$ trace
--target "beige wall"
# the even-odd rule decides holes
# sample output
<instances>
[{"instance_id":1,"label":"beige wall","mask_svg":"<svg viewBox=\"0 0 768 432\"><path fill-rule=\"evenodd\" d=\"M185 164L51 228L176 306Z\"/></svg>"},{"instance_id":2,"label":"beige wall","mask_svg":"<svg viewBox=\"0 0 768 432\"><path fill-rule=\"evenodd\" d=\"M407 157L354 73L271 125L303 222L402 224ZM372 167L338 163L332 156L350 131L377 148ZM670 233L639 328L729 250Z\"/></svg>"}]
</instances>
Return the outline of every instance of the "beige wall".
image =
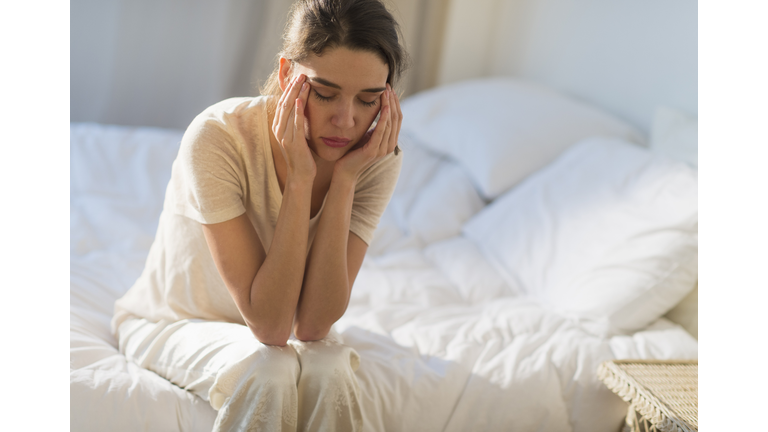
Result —
<instances>
[{"instance_id":1,"label":"beige wall","mask_svg":"<svg viewBox=\"0 0 768 432\"><path fill-rule=\"evenodd\" d=\"M406 47L410 56L410 67L401 84L400 91L406 96L436 85L445 28L445 21L449 6L449 0L391 0L392 9L401 26L406 42Z\"/></svg>"}]
</instances>

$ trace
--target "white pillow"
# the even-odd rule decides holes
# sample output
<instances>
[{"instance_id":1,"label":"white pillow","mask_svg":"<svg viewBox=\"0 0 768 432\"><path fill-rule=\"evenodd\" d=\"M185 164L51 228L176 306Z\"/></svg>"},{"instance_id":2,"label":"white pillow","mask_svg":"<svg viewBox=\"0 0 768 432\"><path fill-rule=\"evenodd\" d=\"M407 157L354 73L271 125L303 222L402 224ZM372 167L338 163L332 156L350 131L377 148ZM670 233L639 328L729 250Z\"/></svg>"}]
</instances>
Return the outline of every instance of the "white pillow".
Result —
<instances>
[{"instance_id":1,"label":"white pillow","mask_svg":"<svg viewBox=\"0 0 768 432\"><path fill-rule=\"evenodd\" d=\"M408 98L402 102L403 119L402 133L411 137L419 144L457 161L464 167L483 196L488 199L493 199L530 174L553 160L568 146L583 138L600 135L618 137L641 143L642 135L631 126L604 112L539 85L510 78L492 78L457 83L426 91Z\"/></svg>"},{"instance_id":2,"label":"white pillow","mask_svg":"<svg viewBox=\"0 0 768 432\"><path fill-rule=\"evenodd\" d=\"M698 165L698 123L697 118L691 117L680 111L663 106L656 109L652 125L650 143L650 148L654 151L680 161L687 162L696 168Z\"/></svg>"},{"instance_id":3,"label":"white pillow","mask_svg":"<svg viewBox=\"0 0 768 432\"><path fill-rule=\"evenodd\" d=\"M685 164L653 155L649 150L615 139L595 137L580 142L565 152L554 162L532 176L472 218L463 228L464 235L477 243L484 254L512 286L516 285L554 310L585 320L587 327L602 335L635 331L643 328L667 312L693 288L697 275L698 237L697 172Z\"/></svg>"},{"instance_id":4,"label":"white pillow","mask_svg":"<svg viewBox=\"0 0 768 432\"><path fill-rule=\"evenodd\" d=\"M452 161L416 146L411 146L407 139L401 139L400 144L403 149L403 163L399 179L391 200L380 221L368 251L372 255L413 248L420 249L431 243L459 235L463 224L486 205L479 196L470 179L461 167Z\"/></svg>"},{"instance_id":5,"label":"white pillow","mask_svg":"<svg viewBox=\"0 0 768 432\"><path fill-rule=\"evenodd\" d=\"M441 164L432 179L425 186L413 204L408 215L407 226L409 232L418 235L425 245L438 241L453 237L459 234L463 224L483 208L485 203L480 197L462 168L453 162L445 160Z\"/></svg>"}]
</instances>

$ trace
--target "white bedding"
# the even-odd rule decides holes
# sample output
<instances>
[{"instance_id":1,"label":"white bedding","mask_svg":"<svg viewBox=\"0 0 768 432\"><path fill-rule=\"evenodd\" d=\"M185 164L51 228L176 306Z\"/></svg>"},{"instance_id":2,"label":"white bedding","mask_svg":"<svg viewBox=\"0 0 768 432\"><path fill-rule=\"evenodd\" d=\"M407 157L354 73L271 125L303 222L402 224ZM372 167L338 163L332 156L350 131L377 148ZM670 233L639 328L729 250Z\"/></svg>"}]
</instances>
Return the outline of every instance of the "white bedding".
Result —
<instances>
[{"instance_id":1,"label":"white bedding","mask_svg":"<svg viewBox=\"0 0 768 432\"><path fill-rule=\"evenodd\" d=\"M409 192L398 186L396 201L406 204L392 206L382 221L382 232L388 229L398 240L387 245L379 234L357 280L347 313L336 325L348 344L356 349L363 360L357 373L363 394L366 431L499 431L617 431L627 406L596 379L596 369L601 361L617 358L697 359L697 342L679 326L662 318L637 333L604 338L588 334L579 323L545 309L499 277L479 253L452 226L436 227L410 220L413 232L396 232L394 221L410 215L415 198L404 197ZM118 351L109 327L113 304L137 279L155 232L165 190L181 136L180 131L81 124L71 124L71 290L70 417L73 431L210 431L216 413L209 404L152 373L129 363ZM438 171L447 177L454 169L425 170L402 173L416 185L428 183ZM462 199L474 205L471 214L484 204L467 192ZM454 222L461 223L472 215L458 213ZM459 174L447 180L462 184Z\"/></svg>"}]
</instances>

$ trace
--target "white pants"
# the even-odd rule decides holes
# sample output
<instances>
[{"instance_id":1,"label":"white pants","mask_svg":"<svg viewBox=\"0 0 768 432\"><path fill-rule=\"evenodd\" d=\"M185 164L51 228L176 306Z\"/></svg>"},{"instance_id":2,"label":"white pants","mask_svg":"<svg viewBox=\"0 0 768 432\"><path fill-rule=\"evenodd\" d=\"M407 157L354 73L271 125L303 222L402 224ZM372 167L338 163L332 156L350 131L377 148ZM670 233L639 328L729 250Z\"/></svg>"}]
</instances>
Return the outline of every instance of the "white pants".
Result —
<instances>
[{"instance_id":1,"label":"white pants","mask_svg":"<svg viewBox=\"0 0 768 432\"><path fill-rule=\"evenodd\" d=\"M359 365L359 356L355 350L344 345L340 335L333 330L324 340L303 343L291 337L286 347L264 345L257 340L246 326L230 323L193 320L150 322L144 319L129 319L122 323L118 331L119 349L128 359L208 401L218 412L213 431L362 431L362 415L359 403L360 390L354 373Z\"/></svg>"}]
</instances>

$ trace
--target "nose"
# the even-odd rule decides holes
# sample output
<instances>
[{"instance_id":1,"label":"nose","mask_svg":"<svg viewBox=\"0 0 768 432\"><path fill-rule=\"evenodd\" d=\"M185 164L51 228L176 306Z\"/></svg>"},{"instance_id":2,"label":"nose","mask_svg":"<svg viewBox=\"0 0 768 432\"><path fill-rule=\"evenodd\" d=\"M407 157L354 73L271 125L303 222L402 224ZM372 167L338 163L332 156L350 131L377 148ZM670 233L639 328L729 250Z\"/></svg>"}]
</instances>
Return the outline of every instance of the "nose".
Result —
<instances>
[{"instance_id":1,"label":"nose","mask_svg":"<svg viewBox=\"0 0 768 432\"><path fill-rule=\"evenodd\" d=\"M337 106L336 112L334 114L331 119L331 123L335 126L343 130L349 129L353 127L355 123L354 119L354 115L352 103L344 101L346 102L340 102Z\"/></svg>"}]
</instances>

